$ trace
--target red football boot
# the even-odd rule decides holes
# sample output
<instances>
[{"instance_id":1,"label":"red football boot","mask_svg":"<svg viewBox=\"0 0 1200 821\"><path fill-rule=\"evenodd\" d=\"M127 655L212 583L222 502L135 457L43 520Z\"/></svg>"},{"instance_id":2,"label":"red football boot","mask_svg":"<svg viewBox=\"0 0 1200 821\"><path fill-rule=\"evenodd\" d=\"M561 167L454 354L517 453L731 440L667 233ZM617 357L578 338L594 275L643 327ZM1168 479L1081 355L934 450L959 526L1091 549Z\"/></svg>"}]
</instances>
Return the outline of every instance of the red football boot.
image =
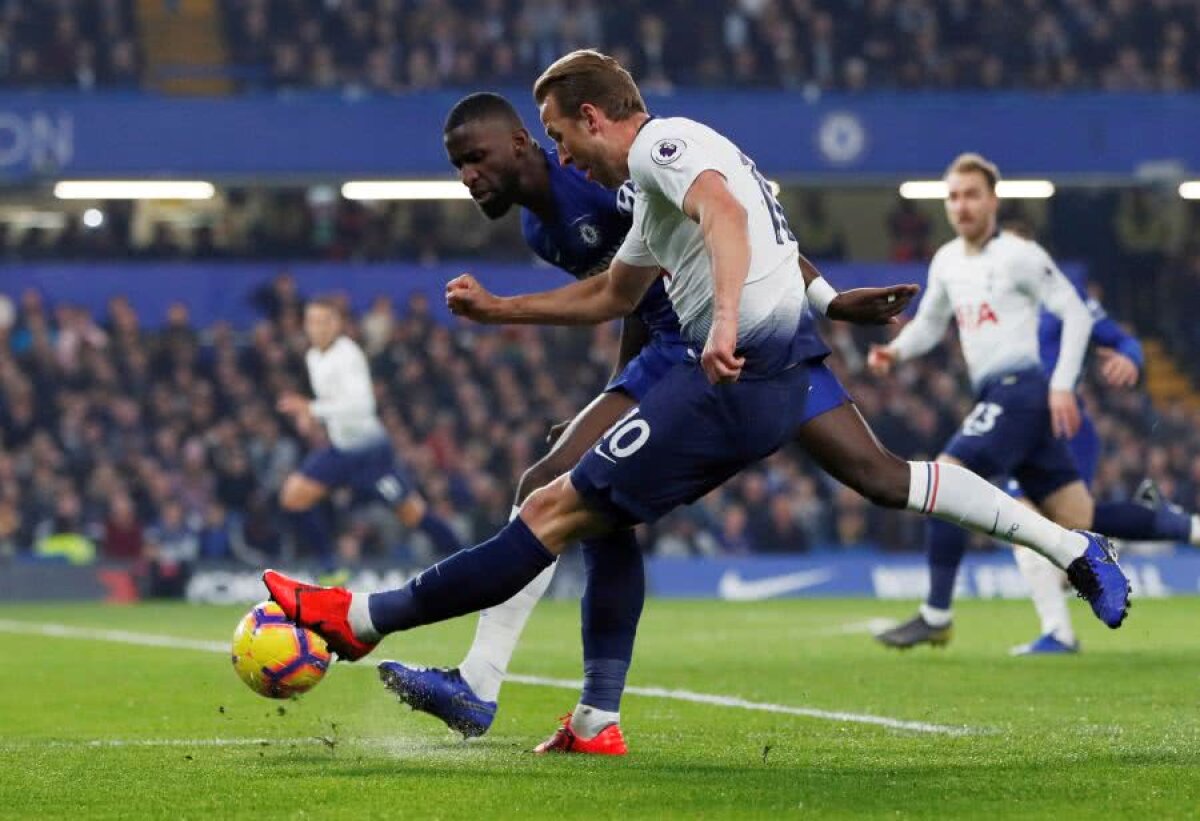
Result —
<instances>
[{"instance_id":1,"label":"red football boot","mask_svg":"<svg viewBox=\"0 0 1200 821\"><path fill-rule=\"evenodd\" d=\"M297 624L312 630L325 639L329 649L336 653L341 660L354 661L368 654L376 647L376 643L367 643L356 638L348 620L348 612L351 601L351 593L342 587L325 587L303 583L272 570L266 570L262 577L271 597L280 607L288 618Z\"/></svg>"},{"instance_id":2,"label":"red football boot","mask_svg":"<svg viewBox=\"0 0 1200 821\"><path fill-rule=\"evenodd\" d=\"M534 748L534 754L559 753L578 753L608 755L624 755L628 753L628 748L618 724L612 724L606 727L593 738L587 739L578 736L572 729L570 725L572 714L568 713L560 719L562 725L551 737Z\"/></svg>"}]
</instances>

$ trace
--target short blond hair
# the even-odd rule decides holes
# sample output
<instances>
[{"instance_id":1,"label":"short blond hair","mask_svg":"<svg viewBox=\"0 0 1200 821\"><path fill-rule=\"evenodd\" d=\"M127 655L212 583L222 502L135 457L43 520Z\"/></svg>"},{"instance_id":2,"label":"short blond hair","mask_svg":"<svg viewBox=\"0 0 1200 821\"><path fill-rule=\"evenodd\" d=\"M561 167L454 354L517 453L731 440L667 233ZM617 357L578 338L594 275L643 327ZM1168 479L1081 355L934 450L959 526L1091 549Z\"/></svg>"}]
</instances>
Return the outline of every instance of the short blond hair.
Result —
<instances>
[{"instance_id":1,"label":"short blond hair","mask_svg":"<svg viewBox=\"0 0 1200 821\"><path fill-rule=\"evenodd\" d=\"M944 178L954 173L969 173L974 172L983 175L991 192L995 193L997 184L1000 179L1000 174L997 166L980 154L972 152L959 154L950 164L945 171Z\"/></svg>"},{"instance_id":2,"label":"short blond hair","mask_svg":"<svg viewBox=\"0 0 1200 821\"><path fill-rule=\"evenodd\" d=\"M594 50L586 49L571 52L557 60L544 71L534 84L533 93L536 102L541 106L552 93L562 113L575 117L584 103L593 105L614 121L624 120L638 113L646 113L646 106L638 88L630 73L614 58Z\"/></svg>"}]
</instances>

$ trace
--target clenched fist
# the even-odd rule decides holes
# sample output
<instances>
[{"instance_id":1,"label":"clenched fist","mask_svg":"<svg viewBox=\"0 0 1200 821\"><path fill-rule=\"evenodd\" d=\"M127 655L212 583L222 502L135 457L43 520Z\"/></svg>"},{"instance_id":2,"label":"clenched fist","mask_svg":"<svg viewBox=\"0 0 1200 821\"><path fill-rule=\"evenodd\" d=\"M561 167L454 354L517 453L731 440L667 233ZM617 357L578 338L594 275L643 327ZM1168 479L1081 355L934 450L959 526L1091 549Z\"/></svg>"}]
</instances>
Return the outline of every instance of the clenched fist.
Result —
<instances>
[{"instance_id":1,"label":"clenched fist","mask_svg":"<svg viewBox=\"0 0 1200 821\"><path fill-rule=\"evenodd\" d=\"M486 289L471 274L463 274L448 282L446 288L446 303L452 313L481 323L492 323L497 321L496 312L500 300Z\"/></svg>"},{"instance_id":2,"label":"clenched fist","mask_svg":"<svg viewBox=\"0 0 1200 821\"><path fill-rule=\"evenodd\" d=\"M890 372L895 361L895 355L888 346L873 344L870 348L867 359L867 365L869 370L874 374L878 376L882 376L886 375Z\"/></svg>"}]
</instances>

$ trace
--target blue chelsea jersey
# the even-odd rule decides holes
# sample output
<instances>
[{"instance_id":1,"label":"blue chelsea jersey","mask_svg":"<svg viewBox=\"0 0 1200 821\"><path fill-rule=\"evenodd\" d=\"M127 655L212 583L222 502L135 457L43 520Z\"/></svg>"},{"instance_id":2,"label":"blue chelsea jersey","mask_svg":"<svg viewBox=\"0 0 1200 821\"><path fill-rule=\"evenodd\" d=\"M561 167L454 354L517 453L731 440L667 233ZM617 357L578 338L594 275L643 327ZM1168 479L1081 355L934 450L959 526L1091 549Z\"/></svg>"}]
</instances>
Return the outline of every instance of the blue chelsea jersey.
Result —
<instances>
[{"instance_id":1,"label":"blue chelsea jersey","mask_svg":"<svg viewBox=\"0 0 1200 821\"><path fill-rule=\"evenodd\" d=\"M540 258L579 279L605 272L631 226L634 193L632 183L626 182L618 191L611 191L589 180L573 166L560 166L555 149L544 151L556 213L552 221L544 221L526 208L521 211L522 230L526 243ZM683 344L678 319L660 277L649 289L634 312L646 325L652 339L657 342Z\"/></svg>"},{"instance_id":2,"label":"blue chelsea jersey","mask_svg":"<svg viewBox=\"0 0 1200 821\"><path fill-rule=\"evenodd\" d=\"M1129 335L1113 320L1108 316L1099 302L1088 295L1082 281L1075 276L1068 276L1072 284L1089 309L1094 321L1091 333L1090 343L1115 349L1132 360L1140 370L1144 370L1144 359L1141 346L1137 339ZM1052 313L1042 310L1039 321L1039 344L1041 361L1046 374L1052 373L1057 363L1061 346L1062 321Z\"/></svg>"}]
</instances>

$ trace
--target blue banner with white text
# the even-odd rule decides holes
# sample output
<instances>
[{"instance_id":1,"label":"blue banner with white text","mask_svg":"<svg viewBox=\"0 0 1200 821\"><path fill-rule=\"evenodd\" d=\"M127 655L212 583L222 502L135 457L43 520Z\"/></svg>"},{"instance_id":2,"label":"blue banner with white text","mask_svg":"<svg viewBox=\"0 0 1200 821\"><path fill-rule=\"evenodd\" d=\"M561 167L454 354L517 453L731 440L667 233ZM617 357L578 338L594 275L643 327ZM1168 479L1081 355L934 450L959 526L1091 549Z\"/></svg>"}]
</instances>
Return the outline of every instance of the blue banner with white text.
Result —
<instances>
[{"instance_id":1,"label":"blue banner with white text","mask_svg":"<svg viewBox=\"0 0 1200 821\"><path fill-rule=\"evenodd\" d=\"M1008 176L1132 175L1148 164L1185 171L1200 169L1200 94L1019 94L923 93L808 96L784 91L691 91L646 98L654 114L695 118L726 134L769 175L794 178L806 175L885 178L939 175L951 157L965 150L980 151L999 163ZM0 180L71 177L230 177L264 179L451 176L442 145L442 122L460 92L441 91L412 95L347 99L323 95L192 99L133 94L12 93L0 95ZM508 90L532 131L545 143L527 88Z\"/></svg>"}]
</instances>

